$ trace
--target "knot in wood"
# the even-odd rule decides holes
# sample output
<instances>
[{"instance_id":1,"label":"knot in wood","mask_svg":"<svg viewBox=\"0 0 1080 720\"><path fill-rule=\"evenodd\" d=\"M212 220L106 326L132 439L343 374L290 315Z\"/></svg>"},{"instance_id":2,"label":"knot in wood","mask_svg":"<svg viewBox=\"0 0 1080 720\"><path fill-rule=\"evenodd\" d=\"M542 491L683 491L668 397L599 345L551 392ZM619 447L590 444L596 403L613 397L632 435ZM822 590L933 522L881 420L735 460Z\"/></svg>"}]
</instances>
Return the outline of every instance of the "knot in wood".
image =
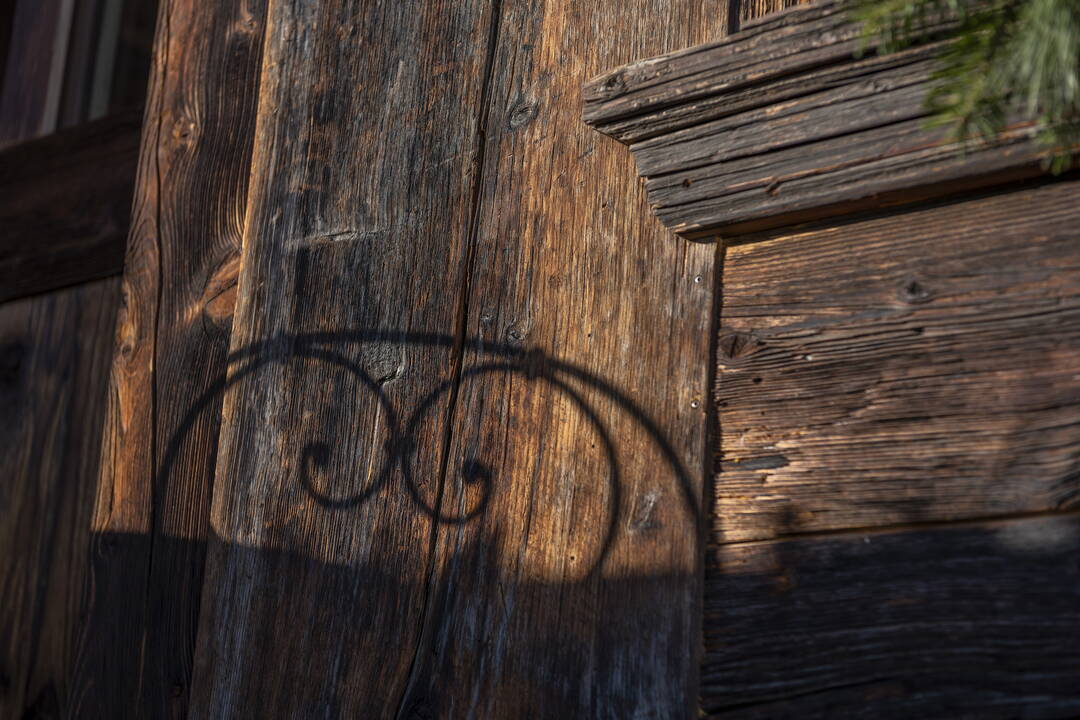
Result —
<instances>
[{"instance_id":1,"label":"knot in wood","mask_svg":"<svg viewBox=\"0 0 1080 720\"><path fill-rule=\"evenodd\" d=\"M718 341L718 357L721 362L732 361L747 357L757 352L763 343L750 333L734 331L728 332L722 332Z\"/></svg>"},{"instance_id":2,"label":"knot in wood","mask_svg":"<svg viewBox=\"0 0 1080 720\"><path fill-rule=\"evenodd\" d=\"M508 125L511 130L515 130L525 126L532 122L538 114L538 104L534 101L525 97L518 97L511 105L508 115Z\"/></svg>"},{"instance_id":3,"label":"knot in wood","mask_svg":"<svg viewBox=\"0 0 1080 720\"><path fill-rule=\"evenodd\" d=\"M917 304L924 303L930 300L931 294L924 286L915 279L909 279L903 283L898 293L899 300L909 304Z\"/></svg>"},{"instance_id":4,"label":"knot in wood","mask_svg":"<svg viewBox=\"0 0 1080 720\"><path fill-rule=\"evenodd\" d=\"M194 144L199 134L197 125L195 121L185 115L175 118L172 129L172 136L177 145L187 146Z\"/></svg>"},{"instance_id":5,"label":"knot in wood","mask_svg":"<svg viewBox=\"0 0 1080 720\"><path fill-rule=\"evenodd\" d=\"M610 97L618 94L622 92L626 89L626 80L623 71L617 71L603 79L599 87L600 93L602 97Z\"/></svg>"}]
</instances>

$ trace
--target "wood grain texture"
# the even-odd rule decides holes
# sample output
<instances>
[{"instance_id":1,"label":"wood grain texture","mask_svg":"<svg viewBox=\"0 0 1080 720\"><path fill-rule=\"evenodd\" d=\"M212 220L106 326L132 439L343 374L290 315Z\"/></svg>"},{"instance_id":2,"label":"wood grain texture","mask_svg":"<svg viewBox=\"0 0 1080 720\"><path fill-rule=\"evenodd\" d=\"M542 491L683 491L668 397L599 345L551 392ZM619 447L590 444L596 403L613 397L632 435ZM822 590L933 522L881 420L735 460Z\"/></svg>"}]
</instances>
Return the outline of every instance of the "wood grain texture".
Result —
<instances>
[{"instance_id":1,"label":"wood grain texture","mask_svg":"<svg viewBox=\"0 0 1080 720\"><path fill-rule=\"evenodd\" d=\"M660 220L674 231L692 238L712 237L721 232L729 235L844 214L862 209L917 202L1038 175L1046 150L1036 146L1034 124L1014 124L996 138L995 145L972 147L962 152L963 144L948 141L946 128L926 129L923 118L916 117L865 130L840 131L824 122L825 135L798 147L790 147L664 175L646 181L649 198ZM902 117L920 106L916 88L887 98L883 93L871 101L885 117ZM840 105L830 108L832 117L861 117L861 110ZM762 128L762 144L767 146L778 141ZM901 105L883 109L876 103L894 98ZM794 134L785 127L780 135Z\"/></svg>"},{"instance_id":2,"label":"wood grain texture","mask_svg":"<svg viewBox=\"0 0 1080 720\"><path fill-rule=\"evenodd\" d=\"M1080 516L1072 515L982 523L914 532L855 533L844 536L732 545L717 549L710 557L710 577L706 591L706 650L703 670L704 708L712 718L1071 718L1080 713L1080 527Z\"/></svg>"},{"instance_id":3,"label":"wood grain texture","mask_svg":"<svg viewBox=\"0 0 1080 720\"><path fill-rule=\"evenodd\" d=\"M739 26L744 27L748 24L765 21L772 15L793 7L809 4L810 0L739 0Z\"/></svg>"},{"instance_id":4,"label":"wood grain texture","mask_svg":"<svg viewBox=\"0 0 1080 720\"><path fill-rule=\"evenodd\" d=\"M78 714L87 717L186 717L199 610L221 402L196 418L187 416L193 400L221 385L225 372L253 138L265 5L261 0L209 3L173 0L161 7L123 283L125 303L120 314L113 360L101 474L94 517L96 539L92 559L93 594L80 649Z\"/></svg>"},{"instance_id":5,"label":"wood grain texture","mask_svg":"<svg viewBox=\"0 0 1080 720\"><path fill-rule=\"evenodd\" d=\"M122 272L138 153L141 111L130 111L0 151L0 272L0 302L113 275Z\"/></svg>"},{"instance_id":6,"label":"wood grain texture","mask_svg":"<svg viewBox=\"0 0 1080 720\"><path fill-rule=\"evenodd\" d=\"M588 81L584 88L583 118L603 132L605 124L621 118L642 114L663 107L766 82L773 79L850 59L859 42L858 30L849 23L843 9L833 2L821 2L771 15L733 35L721 37L709 43L675 51L667 55L641 60L607 72Z\"/></svg>"},{"instance_id":7,"label":"wood grain texture","mask_svg":"<svg viewBox=\"0 0 1080 720\"><path fill-rule=\"evenodd\" d=\"M1080 392L1074 378L1080 359L1080 239L1075 221L1080 182L1070 180L861 220L750 237L726 250L716 396L722 427L720 472L716 480L715 541L774 537L781 533L942 520L1074 508L1080 495L1075 428L1080 419Z\"/></svg>"},{"instance_id":8,"label":"wood grain texture","mask_svg":"<svg viewBox=\"0 0 1080 720\"><path fill-rule=\"evenodd\" d=\"M73 0L33 0L17 2L11 15L12 23L0 95L0 148L49 133L56 129Z\"/></svg>"},{"instance_id":9,"label":"wood grain texture","mask_svg":"<svg viewBox=\"0 0 1080 720\"><path fill-rule=\"evenodd\" d=\"M393 436L391 405L409 413L431 388L452 380L461 359L394 342L394 335L454 333L464 270L478 134L492 20L489 2L440 2L363 5L339 1L316 4L270 3L255 158L231 348L240 357L267 343L273 360L233 384L226 395L211 523L216 537L210 549L192 699L193 715L210 717L327 715L382 718L395 714L405 691L423 616L432 530L431 518L410 502L401 479L370 503L346 501L381 479ZM411 456L422 482L436 484L445 439L438 419L447 411L443 395ZM321 332L330 338L347 331L386 331L388 339L321 351L344 356L338 362L299 354L297 336Z\"/></svg>"},{"instance_id":10,"label":"wood grain texture","mask_svg":"<svg viewBox=\"0 0 1080 720\"><path fill-rule=\"evenodd\" d=\"M246 714L430 717L688 716L696 697L701 545L697 543L712 248L667 242L646 214L622 149L590 134L578 121L580 78L633 56L702 40L724 27L723 4L656 2L566 4L507 2L271 5L253 178L232 347L235 364L226 395L192 713L220 718ZM669 344L643 347L659 326ZM657 16L673 18L657 32Z\"/></svg>"},{"instance_id":11,"label":"wood grain texture","mask_svg":"<svg viewBox=\"0 0 1080 720\"><path fill-rule=\"evenodd\" d=\"M441 508L453 515L474 507L480 495L467 470L481 465L495 480L479 522L438 527L430 605L406 704L447 717L690 717L696 712L701 548L696 536L702 493L701 459L706 440L703 389L706 384L714 248L673 241L650 218L624 153L616 143L593 136L577 115L580 80L619 60L716 36L725 30L724 4L687 2L504 2L485 126L486 142L466 309L465 373L450 418L451 437ZM468 375L503 343L531 357L527 370Z\"/></svg>"},{"instance_id":12,"label":"wood grain texture","mask_svg":"<svg viewBox=\"0 0 1080 720\"><path fill-rule=\"evenodd\" d=\"M71 693L70 674L81 616L86 553L100 445L101 420L116 304L119 298L119 280L114 278L0 305L0 466L5 474L0 487L0 635L0 717L22 718L59 717L68 706Z\"/></svg>"},{"instance_id":13,"label":"wood grain texture","mask_svg":"<svg viewBox=\"0 0 1080 720\"><path fill-rule=\"evenodd\" d=\"M921 33L925 45L880 58L869 43L869 58L860 54L860 27L849 20L842 2L820 2L762 18L729 38L626 66L590 82L585 88L585 120L631 145L654 209L664 225L690 238L730 235L848 213L889 204L909 203L1038 175L1046 150L1034 142L1036 130L1031 122L1014 121L991 143L954 143L946 128L926 128L924 101L940 42L933 41L950 22L932 21ZM743 14L773 4L742 3Z\"/></svg>"},{"instance_id":14,"label":"wood grain texture","mask_svg":"<svg viewBox=\"0 0 1080 720\"><path fill-rule=\"evenodd\" d=\"M903 68L933 55L938 49L937 44L930 43L887 55L868 54L856 59L850 57L844 62L816 67L809 71L775 78L763 85L752 84L678 104L665 104L633 115L621 116L597 124L597 129L630 145L652 138L657 138L752 110L765 114L771 104L783 104L818 93L870 81L876 73Z\"/></svg>"}]
</instances>

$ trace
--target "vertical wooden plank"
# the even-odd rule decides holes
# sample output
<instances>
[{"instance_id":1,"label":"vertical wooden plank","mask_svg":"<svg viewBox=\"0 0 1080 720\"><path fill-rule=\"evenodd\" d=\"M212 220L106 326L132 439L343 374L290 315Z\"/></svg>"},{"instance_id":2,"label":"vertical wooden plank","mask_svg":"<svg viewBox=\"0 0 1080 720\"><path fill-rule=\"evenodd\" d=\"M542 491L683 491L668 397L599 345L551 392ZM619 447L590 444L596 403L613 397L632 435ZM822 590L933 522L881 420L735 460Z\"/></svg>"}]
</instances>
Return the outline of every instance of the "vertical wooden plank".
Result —
<instances>
[{"instance_id":1,"label":"vertical wooden plank","mask_svg":"<svg viewBox=\"0 0 1080 720\"><path fill-rule=\"evenodd\" d=\"M395 712L403 695L420 626L433 525L395 473L382 488L383 468L397 452L394 424L455 372L452 353L476 174L479 109L491 53L490 3L475 1L366 3L334 0L320 3L270 2L253 175L232 346L246 368L226 395L212 517L217 540L210 552L192 700L193 716L387 717ZM411 464L420 483L435 482L445 441L437 422L415 438ZM382 492L352 503L344 497L371 484ZM437 418L445 412L447 399L439 395L430 410Z\"/></svg>"},{"instance_id":2,"label":"vertical wooden plank","mask_svg":"<svg viewBox=\"0 0 1080 720\"><path fill-rule=\"evenodd\" d=\"M92 560L92 599L80 649L78 714L89 717L185 717L199 608L220 403L195 417L186 417L194 398L212 391L224 376L253 133L265 6L262 0L238 0L220 3L173 0L161 6L123 284L125 300L118 323L103 450L102 472L94 515L95 544Z\"/></svg>"},{"instance_id":3,"label":"vertical wooden plank","mask_svg":"<svg viewBox=\"0 0 1080 720\"><path fill-rule=\"evenodd\" d=\"M76 5L72 22L72 30L69 40L64 79L57 123L58 127L65 127L82 123L89 119L88 110L97 49L101 39L102 30L101 23L103 0L81 0Z\"/></svg>"},{"instance_id":4,"label":"vertical wooden plank","mask_svg":"<svg viewBox=\"0 0 1080 720\"><path fill-rule=\"evenodd\" d=\"M56 128L73 4L73 0L23 0L16 3L2 85L0 89L0 147L48 133Z\"/></svg>"},{"instance_id":5,"label":"vertical wooden plank","mask_svg":"<svg viewBox=\"0 0 1080 720\"><path fill-rule=\"evenodd\" d=\"M97 65L88 113L92 118L144 103L153 44L157 0L122 0L122 6L116 10L114 43L107 46L103 43L98 49Z\"/></svg>"},{"instance_id":6,"label":"vertical wooden plank","mask_svg":"<svg viewBox=\"0 0 1080 720\"><path fill-rule=\"evenodd\" d=\"M363 716L690 715L700 643L700 513L713 248L673 239L650 218L624 151L580 123L580 86L587 76L632 58L704 40L725 28L725 3L639 1L620 7L514 2L357 4L340 0L315 7L271 2L252 185L232 346L235 363L226 396L192 704L196 716L252 714Z\"/></svg>"},{"instance_id":7,"label":"vertical wooden plank","mask_svg":"<svg viewBox=\"0 0 1080 720\"><path fill-rule=\"evenodd\" d=\"M111 335L120 282L115 277L0 305L0 465L5 473L0 488L0 631L0 717L57 717L68 704L70 670L80 614L86 550L97 465Z\"/></svg>"},{"instance_id":8,"label":"vertical wooden plank","mask_svg":"<svg viewBox=\"0 0 1080 720\"><path fill-rule=\"evenodd\" d=\"M725 32L727 3L637 0L618 3L508 0L502 5L490 100L485 110L485 157L466 296L465 368L448 430L452 435L442 497L433 501L446 517L463 517L485 502L477 522L440 524L424 635L404 710L443 717L691 717L696 711L700 637L701 545L697 536L704 475L713 246L689 243L666 232L651 216L624 147L592 132L579 118L582 81L627 61L714 39ZM515 348L524 358L505 370L479 371L497 346ZM483 468L492 483L483 496L475 468Z\"/></svg>"}]
</instances>

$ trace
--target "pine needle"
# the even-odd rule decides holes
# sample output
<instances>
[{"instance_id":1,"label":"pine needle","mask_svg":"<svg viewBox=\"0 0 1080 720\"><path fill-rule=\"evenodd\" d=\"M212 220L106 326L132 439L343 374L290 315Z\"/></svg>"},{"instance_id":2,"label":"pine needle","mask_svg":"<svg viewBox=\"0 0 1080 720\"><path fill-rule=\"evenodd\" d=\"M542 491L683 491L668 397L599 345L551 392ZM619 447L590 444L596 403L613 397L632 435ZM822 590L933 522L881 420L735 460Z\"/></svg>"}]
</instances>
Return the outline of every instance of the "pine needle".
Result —
<instances>
[{"instance_id":1,"label":"pine needle","mask_svg":"<svg viewBox=\"0 0 1080 720\"><path fill-rule=\"evenodd\" d=\"M1011 122L1036 121L1038 142L1050 150L1047 165L1056 174L1068 169L1080 141L1080 0L852 0L853 18L862 23L865 41L876 39L884 53L907 47L918 39L920 30L946 14L956 19L955 29L948 36L952 41L941 54L925 103L931 124L950 128L950 138L964 146L973 142L992 142Z\"/></svg>"}]
</instances>

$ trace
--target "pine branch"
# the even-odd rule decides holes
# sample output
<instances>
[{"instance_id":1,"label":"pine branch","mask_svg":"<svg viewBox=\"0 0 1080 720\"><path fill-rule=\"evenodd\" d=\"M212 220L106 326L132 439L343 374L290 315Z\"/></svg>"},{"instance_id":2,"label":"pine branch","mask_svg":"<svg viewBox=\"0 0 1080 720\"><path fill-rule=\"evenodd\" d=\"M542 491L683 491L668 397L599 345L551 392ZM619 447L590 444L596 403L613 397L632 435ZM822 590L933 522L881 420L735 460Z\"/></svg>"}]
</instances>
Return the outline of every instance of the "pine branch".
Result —
<instances>
[{"instance_id":1,"label":"pine branch","mask_svg":"<svg viewBox=\"0 0 1080 720\"><path fill-rule=\"evenodd\" d=\"M885 53L900 49L917 40L920 30L945 14L956 19L955 29L949 36L952 40L941 55L925 102L933 124L950 127L950 137L963 146L971 142L991 142L1011 120L1030 120L1038 123L1038 141L1051 150L1048 165L1056 173L1067 169L1080 142L1080 0L853 0L853 17L863 24L864 38L876 39Z\"/></svg>"}]
</instances>

